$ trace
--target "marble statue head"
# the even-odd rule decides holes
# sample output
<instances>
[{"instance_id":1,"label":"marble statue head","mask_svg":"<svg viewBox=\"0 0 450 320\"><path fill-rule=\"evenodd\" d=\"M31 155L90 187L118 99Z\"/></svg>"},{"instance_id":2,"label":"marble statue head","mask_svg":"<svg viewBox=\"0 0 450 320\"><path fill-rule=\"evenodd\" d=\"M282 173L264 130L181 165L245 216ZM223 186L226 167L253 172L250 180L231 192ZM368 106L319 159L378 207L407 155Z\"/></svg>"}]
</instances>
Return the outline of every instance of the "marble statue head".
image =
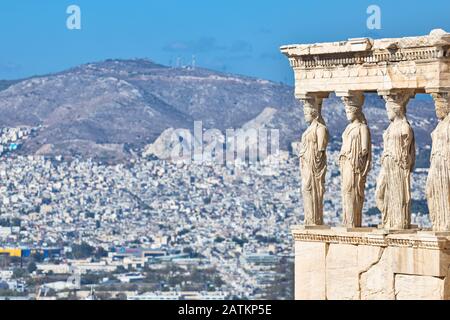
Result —
<instances>
[{"instance_id":1,"label":"marble statue head","mask_svg":"<svg viewBox=\"0 0 450 320\"><path fill-rule=\"evenodd\" d=\"M384 98L386 101L386 106L388 117L391 122L397 119L406 119L406 113L407 105L410 99L415 96L414 90L404 90L387 95L385 95Z\"/></svg>"},{"instance_id":2,"label":"marble statue head","mask_svg":"<svg viewBox=\"0 0 450 320\"><path fill-rule=\"evenodd\" d=\"M349 122L352 122L356 120L365 120L361 108L360 108L353 106L346 106L345 109L346 115Z\"/></svg>"},{"instance_id":3,"label":"marble statue head","mask_svg":"<svg viewBox=\"0 0 450 320\"><path fill-rule=\"evenodd\" d=\"M389 101L386 105L387 112L389 120L392 121L393 121L398 118L402 119L405 118L406 114L406 106L400 104L394 103L389 103Z\"/></svg>"},{"instance_id":4,"label":"marble statue head","mask_svg":"<svg viewBox=\"0 0 450 320\"><path fill-rule=\"evenodd\" d=\"M315 120L317 120L320 116L320 110L319 110L316 108L306 105L305 105L303 109L306 122L310 124Z\"/></svg>"},{"instance_id":5,"label":"marble statue head","mask_svg":"<svg viewBox=\"0 0 450 320\"><path fill-rule=\"evenodd\" d=\"M440 120L444 120L450 114L450 110L449 97L447 93L443 94L433 94L434 102L435 100L436 114L438 119Z\"/></svg>"},{"instance_id":6,"label":"marble statue head","mask_svg":"<svg viewBox=\"0 0 450 320\"><path fill-rule=\"evenodd\" d=\"M365 118L362 112L362 107L364 103L365 99L365 98L364 94L353 94L355 95L346 96L342 98L343 102L344 102L346 115L349 122L353 122L356 120L360 120L361 122L365 122Z\"/></svg>"}]
</instances>

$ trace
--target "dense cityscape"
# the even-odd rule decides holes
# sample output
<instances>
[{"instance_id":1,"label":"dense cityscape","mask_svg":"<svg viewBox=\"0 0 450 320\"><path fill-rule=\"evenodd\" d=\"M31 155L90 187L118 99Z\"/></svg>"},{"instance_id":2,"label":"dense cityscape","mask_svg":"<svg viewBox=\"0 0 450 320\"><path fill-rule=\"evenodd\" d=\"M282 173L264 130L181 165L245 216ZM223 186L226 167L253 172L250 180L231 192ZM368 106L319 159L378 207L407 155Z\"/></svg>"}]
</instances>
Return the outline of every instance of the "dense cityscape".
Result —
<instances>
[{"instance_id":1,"label":"dense cityscape","mask_svg":"<svg viewBox=\"0 0 450 320\"><path fill-rule=\"evenodd\" d=\"M15 155L15 148L6 147L0 165L1 188L0 213L0 296L5 299L209 299L261 299L273 297L280 299L293 299L293 255L290 228L303 221L298 159L284 152L275 162L269 158L256 164L236 163L227 166L217 165L176 163L141 157L122 164L107 165L88 160ZM330 150L328 160L327 192L325 198L325 215L327 223L336 226L340 224L340 177L338 165L338 151ZM427 169L418 168L413 175L413 224L429 227L424 191ZM376 226L381 220L374 198L380 150L375 147L373 168L367 183L364 226ZM3 139L2 144L20 143L32 130L13 135L13 139Z\"/></svg>"}]
</instances>

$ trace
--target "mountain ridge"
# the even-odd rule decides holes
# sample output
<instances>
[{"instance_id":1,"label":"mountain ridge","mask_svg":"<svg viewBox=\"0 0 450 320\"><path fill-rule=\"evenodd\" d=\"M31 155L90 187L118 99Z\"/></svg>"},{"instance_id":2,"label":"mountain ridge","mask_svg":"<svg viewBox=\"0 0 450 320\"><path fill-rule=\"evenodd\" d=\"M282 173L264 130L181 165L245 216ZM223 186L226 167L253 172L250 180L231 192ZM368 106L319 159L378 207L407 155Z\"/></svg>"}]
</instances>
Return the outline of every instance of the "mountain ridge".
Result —
<instances>
[{"instance_id":1,"label":"mountain ridge","mask_svg":"<svg viewBox=\"0 0 450 320\"><path fill-rule=\"evenodd\" d=\"M292 142L299 139L302 131L306 128L300 103L295 100L293 87L271 81L199 68L171 68L146 59L121 60L111 59L104 61L85 64L57 73L14 81L0 82L0 126L5 127L29 126L39 128L36 135L24 141L19 153L41 155L92 158L110 162L124 161L133 153L129 150L139 151L155 141L168 128L193 129L194 121L201 121L205 129L217 128L223 132L230 128L239 128L257 118L267 107L277 110L266 125L268 129L280 129L280 144L282 149L289 150ZM429 134L436 124L432 101L412 100L409 109L410 120L415 129L420 145L430 144ZM382 99L368 94L364 109L373 133L374 143L379 143L388 122ZM333 141L339 142L341 134L347 123L343 106L339 100L333 96L324 103L324 117L328 124Z\"/></svg>"}]
</instances>

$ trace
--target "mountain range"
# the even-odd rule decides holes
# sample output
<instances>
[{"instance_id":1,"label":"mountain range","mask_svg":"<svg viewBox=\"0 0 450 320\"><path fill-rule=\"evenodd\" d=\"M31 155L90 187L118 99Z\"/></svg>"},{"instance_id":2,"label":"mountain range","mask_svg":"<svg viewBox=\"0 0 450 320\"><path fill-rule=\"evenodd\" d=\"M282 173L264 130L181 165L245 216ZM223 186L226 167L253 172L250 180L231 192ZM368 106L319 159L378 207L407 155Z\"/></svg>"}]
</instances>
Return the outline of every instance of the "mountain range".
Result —
<instances>
[{"instance_id":1,"label":"mountain range","mask_svg":"<svg viewBox=\"0 0 450 320\"><path fill-rule=\"evenodd\" d=\"M223 73L200 68L172 68L158 64L146 59L110 60L86 64L58 73L12 81L0 81L0 127L31 127L38 128L35 135L24 141L19 152L23 154L60 155L67 157L93 158L101 161L114 162L126 160L152 143L165 131L172 128L194 129L194 121L202 121L204 129L216 128L222 131L260 122L267 118L265 127L280 130L281 149L289 150L292 142L298 140L306 127L300 103L294 99L294 88L288 85L244 76ZM430 133L437 123L432 101L428 99L415 99L409 103L408 116L415 131L419 146L424 147L430 144ZM380 144L383 130L389 125L383 100L375 95L367 95L364 111L371 127L374 144ZM333 96L324 103L324 116L334 143L338 142L347 122L341 101ZM263 116L270 109L270 117Z\"/></svg>"}]
</instances>

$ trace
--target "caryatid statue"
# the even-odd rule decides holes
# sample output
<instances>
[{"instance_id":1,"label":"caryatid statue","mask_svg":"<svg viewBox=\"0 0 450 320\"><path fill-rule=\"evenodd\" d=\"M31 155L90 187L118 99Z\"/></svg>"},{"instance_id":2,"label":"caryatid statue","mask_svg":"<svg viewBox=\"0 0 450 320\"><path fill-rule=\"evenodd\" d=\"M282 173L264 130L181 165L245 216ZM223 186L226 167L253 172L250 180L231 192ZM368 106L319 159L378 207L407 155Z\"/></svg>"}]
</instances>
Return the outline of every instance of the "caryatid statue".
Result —
<instances>
[{"instance_id":1,"label":"caryatid statue","mask_svg":"<svg viewBox=\"0 0 450 320\"><path fill-rule=\"evenodd\" d=\"M325 188L325 179L327 168L327 158L326 151L329 139L329 133L321 114L323 98L316 96L309 96L305 99L302 99L304 106L304 111L305 119L309 126L303 134L301 142L300 158L303 202L304 206L305 226L319 226L323 225L323 200Z\"/></svg>"},{"instance_id":2,"label":"caryatid statue","mask_svg":"<svg viewBox=\"0 0 450 320\"><path fill-rule=\"evenodd\" d=\"M437 116L440 121L436 128L432 134L432 147L431 164L428 177L426 190L430 215L434 231L446 232L450 232L450 114L450 98L449 93L432 93L435 103Z\"/></svg>"},{"instance_id":3,"label":"caryatid statue","mask_svg":"<svg viewBox=\"0 0 450 320\"><path fill-rule=\"evenodd\" d=\"M382 227L386 229L402 230L410 228L411 220L411 214L410 210L411 202L410 177L415 165L415 140L414 133L406 117L406 106L409 100L415 93L410 90L399 90L384 95L388 116L391 123L385 132L383 137L384 143L384 150L381 161L381 171L377 183L377 187L376 196L377 206L382 213Z\"/></svg>"},{"instance_id":4,"label":"caryatid statue","mask_svg":"<svg viewBox=\"0 0 450 320\"><path fill-rule=\"evenodd\" d=\"M342 196L343 219L342 223L344 227L353 228L362 226L362 211L365 198L365 187L367 176L370 170L372 158L371 137L369 127L362 111L362 107L364 103L364 97L363 93L358 93L342 97L345 107L347 118L350 123L346 128L342 137L342 147L339 160L342 180L341 192Z\"/></svg>"}]
</instances>

